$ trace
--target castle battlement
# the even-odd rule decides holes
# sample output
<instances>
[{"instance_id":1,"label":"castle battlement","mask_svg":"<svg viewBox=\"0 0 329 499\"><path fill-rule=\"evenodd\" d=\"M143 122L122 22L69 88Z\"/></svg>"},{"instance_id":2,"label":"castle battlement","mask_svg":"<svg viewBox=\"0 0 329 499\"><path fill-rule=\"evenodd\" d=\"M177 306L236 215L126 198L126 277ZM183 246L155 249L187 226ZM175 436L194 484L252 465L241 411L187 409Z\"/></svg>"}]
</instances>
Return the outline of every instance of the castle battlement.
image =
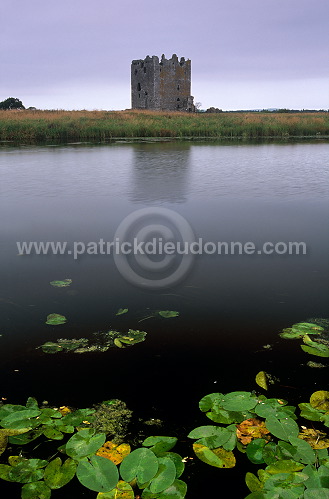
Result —
<instances>
[{"instance_id":1,"label":"castle battlement","mask_svg":"<svg viewBox=\"0 0 329 499\"><path fill-rule=\"evenodd\" d=\"M183 57L179 60L175 53L170 59L166 59L164 53L159 61L158 55L150 57L148 54L145 59L133 60L131 66L131 82L132 104L133 109L169 110L174 111L185 111L192 112L195 110L191 94L191 61Z\"/></svg>"}]
</instances>

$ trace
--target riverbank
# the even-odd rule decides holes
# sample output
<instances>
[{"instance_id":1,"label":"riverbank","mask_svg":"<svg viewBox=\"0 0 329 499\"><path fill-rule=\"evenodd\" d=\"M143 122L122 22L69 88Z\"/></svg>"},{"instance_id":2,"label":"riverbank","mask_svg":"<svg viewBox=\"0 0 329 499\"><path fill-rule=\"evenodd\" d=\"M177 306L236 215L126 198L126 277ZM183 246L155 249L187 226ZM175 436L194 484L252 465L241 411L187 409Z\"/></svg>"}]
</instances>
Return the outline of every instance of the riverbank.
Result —
<instances>
[{"instance_id":1,"label":"riverbank","mask_svg":"<svg viewBox=\"0 0 329 499\"><path fill-rule=\"evenodd\" d=\"M11 110L9 111L0 111L0 141L29 142L59 141L63 142L84 140L105 141L115 138L133 138L158 137L181 138L242 138L247 139L270 138L316 137L329 137L329 112L305 113L268 113L264 112L210 113L192 113L145 111L130 110L122 111L67 111Z\"/></svg>"}]
</instances>

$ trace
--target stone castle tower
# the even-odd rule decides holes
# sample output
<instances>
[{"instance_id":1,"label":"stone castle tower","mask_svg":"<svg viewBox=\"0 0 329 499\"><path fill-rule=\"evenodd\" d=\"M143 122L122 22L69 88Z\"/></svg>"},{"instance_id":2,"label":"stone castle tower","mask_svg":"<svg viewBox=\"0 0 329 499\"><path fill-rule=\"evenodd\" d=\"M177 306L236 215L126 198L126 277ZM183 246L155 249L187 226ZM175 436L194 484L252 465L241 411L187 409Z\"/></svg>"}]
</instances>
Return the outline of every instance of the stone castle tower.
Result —
<instances>
[{"instance_id":1,"label":"stone castle tower","mask_svg":"<svg viewBox=\"0 0 329 499\"><path fill-rule=\"evenodd\" d=\"M131 66L131 77L132 109L165 110L194 112L193 96L190 95L191 91L191 61L182 57L179 62L177 55L173 54L172 58L167 60L163 54L160 62L157 56L148 56L143 60L133 60Z\"/></svg>"}]
</instances>

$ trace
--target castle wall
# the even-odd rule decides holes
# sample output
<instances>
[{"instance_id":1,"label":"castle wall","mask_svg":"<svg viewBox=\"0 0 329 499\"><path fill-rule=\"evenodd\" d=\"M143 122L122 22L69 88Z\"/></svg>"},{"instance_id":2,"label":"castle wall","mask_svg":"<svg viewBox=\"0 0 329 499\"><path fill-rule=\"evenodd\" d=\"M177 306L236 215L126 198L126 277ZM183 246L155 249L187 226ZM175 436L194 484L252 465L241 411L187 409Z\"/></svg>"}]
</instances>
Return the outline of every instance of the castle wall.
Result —
<instances>
[{"instance_id":1,"label":"castle wall","mask_svg":"<svg viewBox=\"0 0 329 499\"><path fill-rule=\"evenodd\" d=\"M194 111L193 98L190 94L191 90L191 60L186 60L182 57L179 62L177 55L175 53L168 61L163 54L160 62L157 56L148 56L143 60L133 60L131 66L131 80L132 102L132 109L139 109L168 110Z\"/></svg>"}]
</instances>

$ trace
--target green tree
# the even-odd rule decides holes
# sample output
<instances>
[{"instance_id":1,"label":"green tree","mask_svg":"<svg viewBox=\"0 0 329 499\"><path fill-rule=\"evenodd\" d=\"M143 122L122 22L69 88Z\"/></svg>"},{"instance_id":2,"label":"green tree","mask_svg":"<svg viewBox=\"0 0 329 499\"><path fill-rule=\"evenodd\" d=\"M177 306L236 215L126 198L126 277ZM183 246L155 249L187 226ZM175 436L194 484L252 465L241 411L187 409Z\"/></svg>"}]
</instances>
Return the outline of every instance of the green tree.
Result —
<instances>
[{"instance_id":1,"label":"green tree","mask_svg":"<svg viewBox=\"0 0 329 499\"><path fill-rule=\"evenodd\" d=\"M0 103L0 109L8 110L9 109L25 109L24 105L23 105L22 101L17 98L10 97L5 100L1 102Z\"/></svg>"}]
</instances>

